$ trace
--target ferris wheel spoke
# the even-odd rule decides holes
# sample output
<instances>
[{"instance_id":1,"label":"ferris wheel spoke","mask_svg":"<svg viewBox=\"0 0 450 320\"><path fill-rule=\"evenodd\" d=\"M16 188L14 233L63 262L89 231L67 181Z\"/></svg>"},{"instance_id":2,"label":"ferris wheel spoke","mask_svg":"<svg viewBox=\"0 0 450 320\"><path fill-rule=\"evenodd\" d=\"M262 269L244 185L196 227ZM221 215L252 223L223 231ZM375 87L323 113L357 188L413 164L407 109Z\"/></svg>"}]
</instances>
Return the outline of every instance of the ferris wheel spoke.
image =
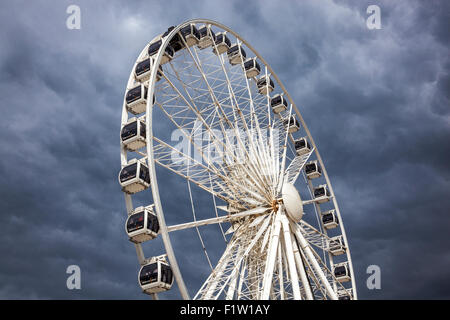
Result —
<instances>
[{"instance_id":1,"label":"ferris wheel spoke","mask_svg":"<svg viewBox=\"0 0 450 320\"><path fill-rule=\"evenodd\" d=\"M196 113L197 113L197 119L201 119L203 124L209 132L210 137L214 137L215 141L220 143L223 148L227 157L232 156L234 162L237 160L233 152L227 152L227 145L223 143L220 139L217 138L214 132L204 120L203 117L199 116L198 112L191 104L187 99L183 97L181 93L176 87L170 80L166 78L166 79L179 96L184 100L189 109ZM257 172L260 172L259 168L251 168L251 166L248 166L248 170L245 166L243 169L252 171L249 175L250 179L257 179L258 177ZM241 139L239 135L236 135L238 141L241 145L241 150L246 150L245 146L242 143ZM261 178L260 181L254 181L254 185L258 186L261 185ZM267 191L263 191L263 193L267 193Z\"/></svg>"},{"instance_id":2,"label":"ferris wheel spoke","mask_svg":"<svg viewBox=\"0 0 450 320\"><path fill-rule=\"evenodd\" d=\"M236 122L240 119L246 132L249 143L249 147L251 147L253 152L256 157L256 167L260 170L255 170L254 174L258 174L258 172L261 172L261 164L262 160L260 154L255 151L254 138L250 131L244 118L243 113L239 105L238 100L242 99L243 95L239 96L240 99L236 98L236 94L230 81L228 74L224 65L223 58L218 56L219 60L227 82L227 86L229 95L229 99L231 103L233 112L236 109L238 116L234 113L234 118ZM202 67L202 64L198 56L197 50L194 48L194 55L188 47L188 51L192 59L200 72L204 74ZM204 80L211 93L212 100L217 103L217 98L208 81L204 75ZM252 159L252 157L249 157L247 149L243 144L239 135L237 135L238 141L243 148L246 153L246 156ZM242 87L244 92L248 87L247 85ZM231 127L235 130L237 129L229 122L230 127ZM252 105L251 95L249 99L251 107ZM260 177L262 181L265 177ZM218 106L221 104L217 104Z\"/></svg>"},{"instance_id":3,"label":"ferris wheel spoke","mask_svg":"<svg viewBox=\"0 0 450 320\"><path fill-rule=\"evenodd\" d=\"M169 232L176 231L208 225L226 222L232 222L240 219L244 217L255 215L259 215L269 211L272 207L260 207L249 210L237 213L230 214L225 216L221 216L213 218L198 220L191 222L169 226L167 228Z\"/></svg>"},{"instance_id":4,"label":"ferris wheel spoke","mask_svg":"<svg viewBox=\"0 0 450 320\"><path fill-rule=\"evenodd\" d=\"M180 128L186 138L190 140L193 145L197 147L198 152L202 158L209 165L205 166L205 165L174 147L155 137L153 138L157 144L154 148L156 152L155 161L159 164L179 174L186 178L190 178L198 185L200 184L203 189L210 181L210 177L204 174L208 172L214 173L216 178L215 184L219 186L221 185L218 181L222 179L227 187L222 187L222 189L230 194L238 195L239 193L235 191L238 190L248 197L253 198L259 203L264 203L268 200L254 191L256 189L262 194L267 194L266 190L261 190L259 184L242 183L242 181L231 179L225 173L227 169L217 168L212 164L211 159L205 154L205 150L196 146L194 137ZM247 171L245 166L240 166L245 174L239 177L241 179L251 174ZM188 177L186 174L188 167L195 167L191 171L192 173ZM177 161L173 161L173 157L176 154L179 158ZM211 186L205 188L210 191L212 186Z\"/></svg>"},{"instance_id":5,"label":"ferris wheel spoke","mask_svg":"<svg viewBox=\"0 0 450 320\"><path fill-rule=\"evenodd\" d=\"M285 183L295 184L293 183L295 183L303 168L306 163L314 151L314 147L311 151L305 154L300 156L296 156L290 163L287 169L286 168L285 179Z\"/></svg>"},{"instance_id":6,"label":"ferris wheel spoke","mask_svg":"<svg viewBox=\"0 0 450 320\"><path fill-rule=\"evenodd\" d=\"M263 137L255 112L251 92L247 78L240 71L239 76L245 79L245 85L244 87L247 91L249 96L248 101L250 109L249 119L252 125L253 119L255 119L256 125L254 126L256 130L256 135L254 132L255 130L249 127L245 119L244 112L236 97L233 86L226 68L222 57L218 57L225 77L228 83L228 87L230 92L230 100L234 100L235 106L236 109L249 141L249 150L255 157L258 168L263 170L263 172L268 171L269 166L266 160L269 158L267 150L261 142ZM264 175L262 177L268 185L273 185L273 180L271 175ZM241 67L243 68L242 62Z\"/></svg>"}]
</instances>

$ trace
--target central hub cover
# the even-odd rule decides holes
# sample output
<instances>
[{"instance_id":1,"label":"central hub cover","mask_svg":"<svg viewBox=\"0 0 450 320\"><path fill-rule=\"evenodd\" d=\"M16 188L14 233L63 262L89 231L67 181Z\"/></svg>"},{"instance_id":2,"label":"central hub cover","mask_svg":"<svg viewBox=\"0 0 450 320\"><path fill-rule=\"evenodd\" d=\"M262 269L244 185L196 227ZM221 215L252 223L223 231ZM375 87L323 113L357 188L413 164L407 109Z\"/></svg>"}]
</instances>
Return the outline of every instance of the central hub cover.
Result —
<instances>
[{"instance_id":1,"label":"central hub cover","mask_svg":"<svg viewBox=\"0 0 450 320\"><path fill-rule=\"evenodd\" d=\"M282 193L282 197L283 201L288 217L293 221L298 222L302 219L303 213L303 206L301 198L297 190L293 184L287 183L283 185Z\"/></svg>"}]
</instances>

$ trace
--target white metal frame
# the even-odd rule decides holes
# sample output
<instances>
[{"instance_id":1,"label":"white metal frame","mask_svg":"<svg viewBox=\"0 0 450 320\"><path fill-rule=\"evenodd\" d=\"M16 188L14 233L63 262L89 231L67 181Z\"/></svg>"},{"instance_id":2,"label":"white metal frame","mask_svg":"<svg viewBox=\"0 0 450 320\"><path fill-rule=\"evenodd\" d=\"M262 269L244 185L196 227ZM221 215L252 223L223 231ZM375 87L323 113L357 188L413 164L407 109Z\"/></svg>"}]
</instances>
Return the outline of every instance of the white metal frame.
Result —
<instances>
[{"instance_id":1,"label":"white metal frame","mask_svg":"<svg viewBox=\"0 0 450 320\"><path fill-rule=\"evenodd\" d=\"M164 69L163 78L168 88L174 92L174 100L181 100L187 111L197 114L213 140L220 145L218 137L204 117L217 116L222 132L228 127L235 133L238 146L243 148L240 152L232 153L227 148L228 136L221 147L234 165L228 167L233 169L226 171L221 164L214 165L196 141L195 128L183 132L203 158L197 159L181 153L182 158L190 162L188 173L181 171L182 163L177 167L167 164L167 155L178 151L154 135L152 123L153 99L147 99L145 118L147 147L145 153L138 153L147 160L155 209L160 225L160 232L169 262L183 299L190 298L173 250L169 232L218 223L231 222L233 235L216 267L197 293L195 298L219 298L222 294L226 298L269 299L282 298L305 299L323 298L338 299L337 291L352 290L353 298L357 299L355 282L349 249L345 250L352 288L344 288L334 277L331 271L334 265L332 256L328 251L328 263L326 258L328 235L322 224L316 229L305 222L295 223L289 220L278 197L284 182L294 183L309 158L313 153L322 169L322 174L339 221L339 226L344 244L348 243L336 199L324 165L314 141L298 109L284 86L270 67L251 45L229 28L212 20L197 19L185 22L176 27L163 39L158 54L153 56L147 97L154 97L158 69L170 40L183 27L192 24L204 24L209 28L213 26L235 37L238 45L246 47L262 63L261 73L266 77L270 76L289 102L288 116L295 115L312 148L311 152L292 158L286 169L288 142L294 141L290 130L283 130L283 118L276 114L271 114L269 85L268 80L263 97L253 96L257 90L252 91L250 81L256 81L247 77L241 60L241 72L245 81L241 90L232 84L236 76L225 63L224 54L216 55L228 85L227 89L216 96L214 75L207 73L208 63L200 59L196 46L186 46L184 54L192 59L189 68L197 69L202 75L198 80L205 87L203 96L211 98L214 111L204 115L197 105L202 95L193 98L189 93L190 88L183 87L185 94L180 93L180 86L174 85ZM219 216L216 211L221 208L215 205L216 218L197 221L194 214L194 221L167 227L159 193L155 163L176 173L202 189L211 193L214 198L225 200L240 212ZM266 100L268 119L261 119L251 113L245 117L240 108L245 93L250 112L254 112ZM243 126L242 131L256 133L254 138L243 141L232 121L240 122ZM135 82L134 73L137 62L146 57L148 44L142 51L133 67L127 87L131 88ZM280 135L274 138L284 142L280 151L276 151L273 142L274 129L279 129ZM267 144L259 130L264 125L271 125L270 136ZM146 263L141 244L135 244L138 259L141 265ZM318 201L313 197L302 204L313 204L316 213L320 218L321 210ZM134 210L130 194L124 194L128 214ZM121 144L121 166L127 165L127 149ZM166 112L167 118L179 128L184 129L176 121L176 113ZM122 127L128 119L126 102L124 97L122 117ZM175 81L182 70L168 70ZM251 160L243 165L238 162L241 156ZM248 211L241 205L242 201L254 207ZM311 181L307 181L309 191L314 190ZM275 186L272 190L264 189L265 185ZM221 104L222 100L232 104L228 106ZM323 260L316 251L324 253ZM260 206L269 201L271 205ZM163 106L157 101L158 106L163 110ZM213 42L213 52L217 47ZM164 107L171 103L170 98ZM261 174L267 171L273 174ZM204 244L198 232L204 249Z\"/></svg>"}]
</instances>

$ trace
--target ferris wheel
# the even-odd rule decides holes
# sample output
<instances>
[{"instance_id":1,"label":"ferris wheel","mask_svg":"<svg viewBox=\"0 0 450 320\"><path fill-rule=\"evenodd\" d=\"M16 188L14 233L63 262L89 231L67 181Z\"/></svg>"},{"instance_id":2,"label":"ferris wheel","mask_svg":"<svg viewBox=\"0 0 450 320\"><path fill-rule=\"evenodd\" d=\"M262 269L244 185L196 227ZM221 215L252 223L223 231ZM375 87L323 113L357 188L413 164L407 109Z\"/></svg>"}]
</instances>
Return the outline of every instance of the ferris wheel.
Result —
<instances>
[{"instance_id":1,"label":"ferris wheel","mask_svg":"<svg viewBox=\"0 0 450 320\"><path fill-rule=\"evenodd\" d=\"M140 53L131 71L124 98L121 123L121 168L118 179L124 193L128 216L125 229L136 250L140 266L138 282L143 292L158 298L158 294L177 287L183 299L356 299L357 295L350 252L339 207L323 162L316 145L296 105L273 70L248 42L226 26L211 20L195 19L170 28L150 41ZM176 250L173 234L185 231L198 237L198 250L204 254L202 270L207 270L201 284L191 296L188 290L187 277L179 258L192 252ZM172 178L177 181L172 192L159 192ZM182 213L174 212L174 202L184 203L181 198L188 199ZM152 250L153 256L145 257L143 248L144 244ZM164 246L151 246L159 240Z\"/></svg>"}]
</instances>

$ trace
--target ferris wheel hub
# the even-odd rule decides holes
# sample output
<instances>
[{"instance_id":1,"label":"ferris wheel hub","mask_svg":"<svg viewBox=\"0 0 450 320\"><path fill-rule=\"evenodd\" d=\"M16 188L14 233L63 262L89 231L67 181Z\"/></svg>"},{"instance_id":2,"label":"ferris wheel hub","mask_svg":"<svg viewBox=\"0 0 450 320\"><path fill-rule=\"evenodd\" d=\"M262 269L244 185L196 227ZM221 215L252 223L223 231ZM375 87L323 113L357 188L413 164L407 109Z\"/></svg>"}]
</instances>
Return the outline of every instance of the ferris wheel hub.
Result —
<instances>
[{"instance_id":1,"label":"ferris wheel hub","mask_svg":"<svg viewBox=\"0 0 450 320\"><path fill-rule=\"evenodd\" d=\"M294 185L289 183L284 183L282 190L282 197L284 206L287 214L289 218L295 222L299 222L303 216L303 204L300 196L297 190Z\"/></svg>"}]
</instances>

